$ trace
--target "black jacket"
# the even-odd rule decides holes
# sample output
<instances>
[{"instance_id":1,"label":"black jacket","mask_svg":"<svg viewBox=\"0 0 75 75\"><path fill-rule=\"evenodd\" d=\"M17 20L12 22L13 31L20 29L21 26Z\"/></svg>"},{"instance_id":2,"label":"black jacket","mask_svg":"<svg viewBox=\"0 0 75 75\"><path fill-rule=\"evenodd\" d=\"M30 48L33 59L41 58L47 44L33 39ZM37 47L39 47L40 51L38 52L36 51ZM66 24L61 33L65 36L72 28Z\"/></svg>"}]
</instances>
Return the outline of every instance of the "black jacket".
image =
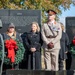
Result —
<instances>
[{"instance_id":1,"label":"black jacket","mask_svg":"<svg viewBox=\"0 0 75 75\"><path fill-rule=\"evenodd\" d=\"M3 40L9 39L12 38L5 33L3 33L2 36L3 36ZM16 39L18 39L21 43L22 41L22 40L19 33L17 31L16 33Z\"/></svg>"},{"instance_id":2,"label":"black jacket","mask_svg":"<svg viewBox=\"0 0 75 75\"><path fill-rule=\"evenodd\" d=\"M28 65L28 69L34 69L35 66L35 69L41 69L41 47L42 43L41 34L40 32L32 33L34 32L30 32L26 34L25 39L25 45L27 53L27 59ZM36 51L34 53L30 51L30 47L31 49L32 47L36 48ZM38 63L38 64L37 65L37 63ZM34 66L34 64L35 64L35 65Z\"/></svg>"},{"instance_id":3,"label":"black jacket","mask_svg":"<svg viewBox=\"0 0 75 75\"><path fill-rule=\"evenodd\" d=\"M40 51L40 50L42 43L41 36L40 32L32 33L34 32L30 32L26 34L25 41L26 46L30 52L30 48L35 47L36 49L36 51Z\"/></svg>"},{"instance_id":4,"label":"black jacket","mask_svg":"<svg viewBox=\"0 0 75 75\"><path fill-rule=\"evenodd\" d=\"M68 51L69 39L68 35L66 34L68 33L62 32L62 37L60 41L61 47L59 54L59 58L63 60L66 59L67 59L67 54L64 52Z\"/></svg>"}]
</instances>

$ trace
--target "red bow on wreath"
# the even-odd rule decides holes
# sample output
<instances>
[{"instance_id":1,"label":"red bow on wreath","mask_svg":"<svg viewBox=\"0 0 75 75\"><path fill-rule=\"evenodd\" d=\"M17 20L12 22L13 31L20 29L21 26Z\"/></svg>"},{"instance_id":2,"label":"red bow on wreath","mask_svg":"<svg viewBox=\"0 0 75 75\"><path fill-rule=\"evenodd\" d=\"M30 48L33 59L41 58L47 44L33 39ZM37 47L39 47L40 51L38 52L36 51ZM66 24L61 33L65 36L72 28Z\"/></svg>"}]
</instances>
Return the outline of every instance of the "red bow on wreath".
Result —
<instances>
[{"instance_id":1,"label":"red bow on wreath","mask_svg":"<svg viewBox=\"0 0 75 75\"><path fill-rule=\"evenodd\" d=\"M8 56L6 57L10 58L11 62L14 63L15 61L15 50L17 50L18 46L17 47L17 42L15 40L11 39L7 40L5 42L5 47L7 48L8 52Z\"/></svg>"},{"instance_id":2,"label":"red bow on wreath","mask_svg":"<svg viewBox=\"0 0 75 75\"><path fill-rule=\"evenodd\" d=\"M72 41L73 45L75 45L75 36L74 39Z\"/></svg>"}]
</instances>

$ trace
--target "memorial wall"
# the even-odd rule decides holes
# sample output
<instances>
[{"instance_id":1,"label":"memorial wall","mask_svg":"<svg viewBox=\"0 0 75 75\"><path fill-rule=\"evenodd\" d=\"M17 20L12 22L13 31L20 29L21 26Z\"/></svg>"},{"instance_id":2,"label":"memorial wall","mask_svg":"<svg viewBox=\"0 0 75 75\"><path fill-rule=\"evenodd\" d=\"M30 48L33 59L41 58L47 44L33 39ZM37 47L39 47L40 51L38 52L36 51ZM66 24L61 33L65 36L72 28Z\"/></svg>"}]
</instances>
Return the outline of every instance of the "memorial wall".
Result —
<instances>
[{"instance_id":1,"label":"memorial wall","mask_svg":"<svg viewBox=\"0 0 75 75\"><path fill-rule=\"evenodd\" d=\"M15 27L16 25L16 30L21 33L30 31L30 29L31 23L35 21L39 23L40 26L41 24L41 11L39 10L0 10L0 19L2 22L2 28L0 29L0 33L2 33L6 31L8 27L9 23L14 23Z\"/></svg>"}]
</instances>

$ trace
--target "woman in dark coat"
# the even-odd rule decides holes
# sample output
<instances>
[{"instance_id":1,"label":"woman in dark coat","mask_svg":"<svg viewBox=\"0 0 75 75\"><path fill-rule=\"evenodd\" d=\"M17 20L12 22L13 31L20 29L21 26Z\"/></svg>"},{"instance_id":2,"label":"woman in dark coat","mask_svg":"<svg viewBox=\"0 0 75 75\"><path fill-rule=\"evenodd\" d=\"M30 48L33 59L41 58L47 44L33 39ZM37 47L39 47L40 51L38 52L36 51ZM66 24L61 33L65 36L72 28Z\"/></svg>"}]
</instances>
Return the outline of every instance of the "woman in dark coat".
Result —
<instances>
[{"instance_id":1,"label":"woman in dark coat","mask_svg":"<svg viewBox=\"0 0 75 75\"><path fill-rule=\"evenodd\" d=\"M8 31L2 34L3 38L4 41L8 39L12 39L10 38L14 39L18 39L22 44L22 40L19 34L19 33L16 32L15 27L13 23L10 23L8 29L6 30ZM6 65L8 64L4 64L4 70L9 69L11 69L12 67L10 64ZM19 69L19 64L14 64L13 66L15 67L12 68L18 69ZM5 52L7 52L7 49L5 46ZM7 55L9 53L5 54Z\"/></svg>"},{"instance_id":2,"label":"woman in dark coat","mask_svg":"<svg viewBox=\"0 0 75 75\"><path fill-rule=\"evenodd\" d=\"M69 40L68 36L66 32L64 32L64 26L61 22L62 33L62 37L60 41L61 47L59 54L59 70L65 70L66 68L66 62L65 62L67 58L67 54L68 50Z\"/></svg>"},{"instance_id":3,"label":"woman in dark coat","mask_svg":"<svg viewBox=\"0 0 75 75\"><path fill-rule=\"evenodd\" d=\"M28 69L34 69L32 70L39 69L40 71L41 67L41 41L42 43L40 35L40 30L39 26L37 22L32 22L31 27L31 31L28 33L27 34L25 39L25 43L28 51L27 56L28 54Z\"/></svg>"}]
</instances>

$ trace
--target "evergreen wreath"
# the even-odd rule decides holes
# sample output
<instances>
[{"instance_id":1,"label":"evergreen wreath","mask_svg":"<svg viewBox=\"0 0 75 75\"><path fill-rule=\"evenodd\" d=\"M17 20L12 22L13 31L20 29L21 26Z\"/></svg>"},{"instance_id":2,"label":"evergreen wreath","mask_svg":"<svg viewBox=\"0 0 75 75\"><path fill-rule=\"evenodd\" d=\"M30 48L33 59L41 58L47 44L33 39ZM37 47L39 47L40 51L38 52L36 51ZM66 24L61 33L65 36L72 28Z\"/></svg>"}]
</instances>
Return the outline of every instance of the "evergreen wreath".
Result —
<instances>
[{"instance_id":1,"label":"evergreen wreath","mask_svg":"<svg viewBox=\"0 0 75 75\"><path fill-rule=\"evenodd\" d=\"M70 50L71 54L75 56L75 38L74 38L71 43L70 46Z\"/></svg>"},{"instance_id":2,"label":"evergreen wreath","mask_svg":"<svg viewBox=\"0 0 75 75\"><path fill-rule=\"evenodd\" d=\"M22 43L17 39L15 41L17 42L18 50L16 50L16 53L15 60L14 64L18 64L22 61L24 57L25 49ZM4 61L5 64L11 64L11 62L9 58L7 58L7 54L6 56L7 52L5 52ZM0 50L0 61L2 58L2 50ZM1 44L0 46L2 46Z\"/></svg>"}]
</instances>

